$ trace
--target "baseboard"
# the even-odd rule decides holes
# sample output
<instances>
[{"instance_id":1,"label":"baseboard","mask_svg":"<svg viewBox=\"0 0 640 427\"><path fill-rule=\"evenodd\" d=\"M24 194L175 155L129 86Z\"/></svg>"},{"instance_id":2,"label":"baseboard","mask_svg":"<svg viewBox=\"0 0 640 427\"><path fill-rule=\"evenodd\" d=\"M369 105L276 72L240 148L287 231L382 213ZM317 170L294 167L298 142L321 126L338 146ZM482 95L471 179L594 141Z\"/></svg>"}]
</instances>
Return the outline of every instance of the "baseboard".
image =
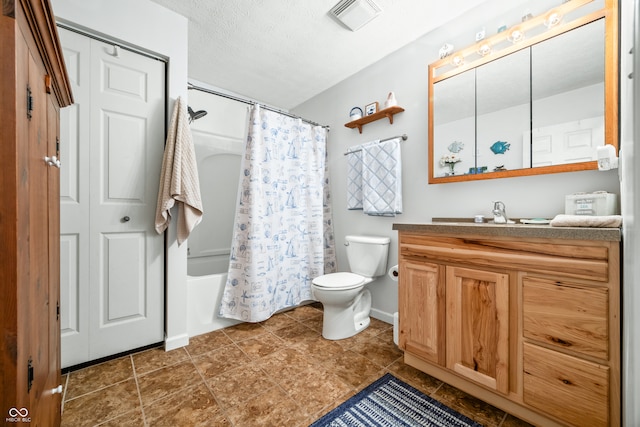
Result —
<instances>
[{"instance_id":1,"label":"baseboard","mask_svg":"<svg viewBox=\"0 0 640 427\"><path fill-rule=\"evenodd\" d=\"M165 336L165 351L168 351L187 346L189 343L189 337L187 333L179 335L170 338Z\"/></svg>"},{"instance_id":2,"label":"baseboard","mask_svg":"<svg viewBox=\"0 0 640 427\"><path fill-rule=\"evenodd\" d=\"M371 308L370 312L370 316L382 321L386 323L393 324L394 320L393 321L394 318L393 313L389 313L379 310Z\"/></svg>"}]
</instances>

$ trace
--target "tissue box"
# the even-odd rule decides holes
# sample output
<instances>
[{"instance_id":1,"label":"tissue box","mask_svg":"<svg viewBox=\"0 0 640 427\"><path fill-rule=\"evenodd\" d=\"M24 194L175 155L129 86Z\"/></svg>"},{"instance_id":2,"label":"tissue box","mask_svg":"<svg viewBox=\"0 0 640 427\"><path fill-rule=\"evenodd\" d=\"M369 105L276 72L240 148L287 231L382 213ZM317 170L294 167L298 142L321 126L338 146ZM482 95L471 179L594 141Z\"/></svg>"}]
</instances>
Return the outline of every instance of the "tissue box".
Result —
<instances>
[{"instance_id":1,"label":"tissue box","mask_svg":"<svg viewBox=\"0 0 640 427\"><path fill-rule=\"evenodd\" d=\"M600 216L613 215L617 214L617 195L612 193L608 193L604 191L599 191L592 193L576 193L571 195L567 195L565 199L565 214L570 215L579 215Z\"/></svg>"}]
</instances>

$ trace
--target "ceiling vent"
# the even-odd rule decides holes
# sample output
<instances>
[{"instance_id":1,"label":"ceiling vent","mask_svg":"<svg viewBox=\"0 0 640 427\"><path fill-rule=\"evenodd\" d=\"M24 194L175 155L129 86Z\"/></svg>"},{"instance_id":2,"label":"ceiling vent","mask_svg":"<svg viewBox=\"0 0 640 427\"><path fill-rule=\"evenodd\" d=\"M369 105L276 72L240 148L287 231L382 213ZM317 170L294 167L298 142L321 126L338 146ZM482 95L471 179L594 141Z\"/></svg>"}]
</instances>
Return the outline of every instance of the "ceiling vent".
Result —
<instances>
[{"instance_id":1,"label":"ceiling vent","mask_svg":"<svg viewBox=\"0 0 640 427\"><path fill-rule=\"evenodd\" d=\"M330 10L330 14L348 28L354 32L376 17L383 11L373 0L342 0Z\"/></svg>"}]
</instances>

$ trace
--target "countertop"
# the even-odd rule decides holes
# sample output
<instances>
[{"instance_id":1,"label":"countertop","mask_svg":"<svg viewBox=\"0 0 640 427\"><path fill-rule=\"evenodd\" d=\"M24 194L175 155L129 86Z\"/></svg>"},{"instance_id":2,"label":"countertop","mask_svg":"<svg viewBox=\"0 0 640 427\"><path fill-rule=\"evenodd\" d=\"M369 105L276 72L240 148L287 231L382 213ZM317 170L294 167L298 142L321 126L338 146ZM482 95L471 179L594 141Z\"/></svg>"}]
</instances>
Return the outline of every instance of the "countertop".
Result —
<instances>
[{"instance_id":1,"label":"countertop","mask_svg":"<svg viewBox=\"0 0 640 427\"><path fill-rule=\"evenodd\" d=\"M441 234L474 235L501 237L540 238L559 239L582 240L621 241L621 230L617 228L566 227L555 227L548 225L534 225L517 223L513 224L475 223L470 219L440 218L434 218L432 222L422 223L394 223L392 229L397 231L412 232L423 232Z\"/></svg>"}]
</instances>

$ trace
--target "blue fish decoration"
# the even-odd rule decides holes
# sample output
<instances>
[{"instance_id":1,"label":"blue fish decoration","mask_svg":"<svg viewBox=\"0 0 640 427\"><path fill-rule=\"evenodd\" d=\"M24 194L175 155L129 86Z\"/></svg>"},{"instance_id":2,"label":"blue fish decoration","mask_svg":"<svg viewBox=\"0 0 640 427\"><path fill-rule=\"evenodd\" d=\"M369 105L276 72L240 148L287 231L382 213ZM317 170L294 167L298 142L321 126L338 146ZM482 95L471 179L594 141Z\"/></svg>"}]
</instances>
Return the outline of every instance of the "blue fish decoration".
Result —
<instances>
[{"instance_id":1,"label":"blue fish decoration","mask_svg":"<svg viewBox=\"0 0 640 427\"><path fill-rule=\"evenodd\" d=\"M464 143L459 141L455 141L448 146L448 150L453 153L459 153L464 147Z\"/></svg>"},{"instance_id":2,"label":"blue fish decoration","mask_svg":"<svg viewBox=\"0 0 640 427\"><path fill-rule=\"evenodd\" d=\"M504 141L496 141L490 148L493 153L496 154L504 154L508 149L509 151L510 144Z\"/></svg>"}]
</instances>

